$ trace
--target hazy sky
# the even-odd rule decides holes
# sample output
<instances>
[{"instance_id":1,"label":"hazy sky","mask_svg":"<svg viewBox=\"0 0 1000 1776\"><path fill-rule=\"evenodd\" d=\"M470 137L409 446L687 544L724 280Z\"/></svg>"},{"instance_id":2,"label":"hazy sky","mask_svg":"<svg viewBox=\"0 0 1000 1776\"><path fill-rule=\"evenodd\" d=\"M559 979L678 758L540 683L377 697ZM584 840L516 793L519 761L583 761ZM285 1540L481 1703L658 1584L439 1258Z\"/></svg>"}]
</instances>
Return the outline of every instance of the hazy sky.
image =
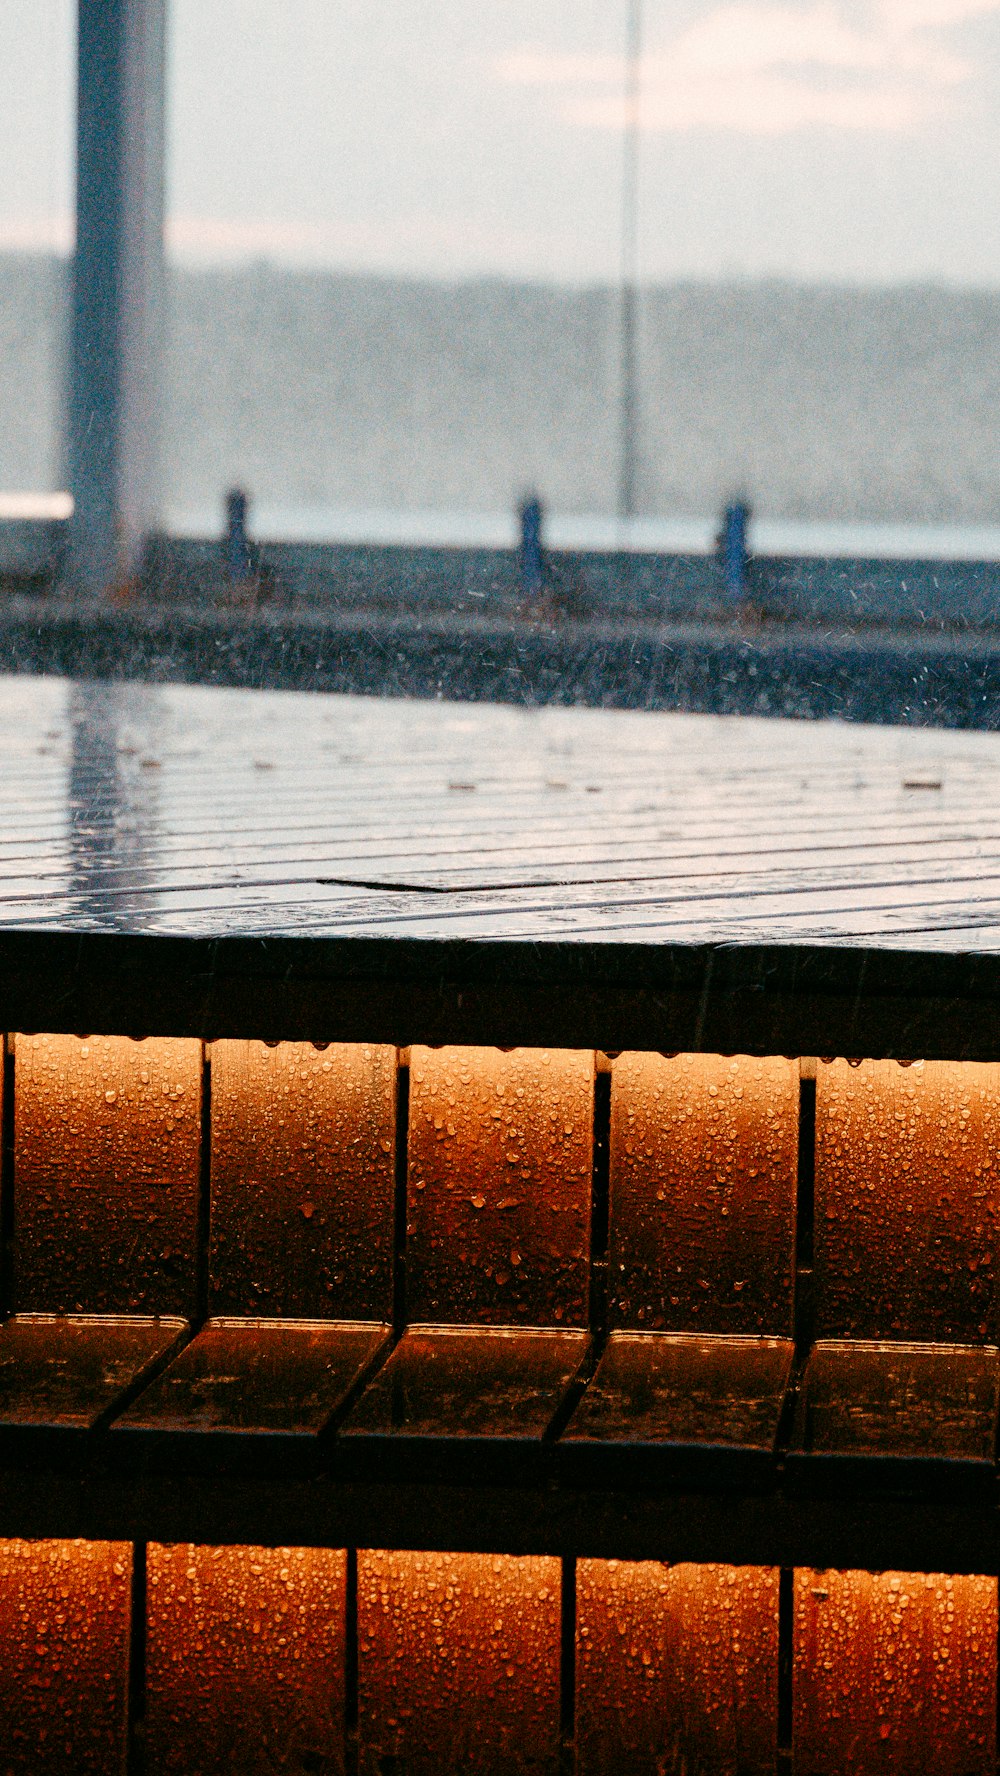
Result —
<instances>
[{"instance_id":1,"label":"hazy sky","mask_svg":"<svg viewBox=\"0 0 1000 1776\"><path fill-rule=\"evenodd\" d=\"M625 0L232 0L171 0L169 246L187 259L271 259L285 262L454 276L487 273L579 280L614 276L618 258ZM880 281L918 278L1000 285L1000 0L644 0L641 190L642 269L650 278L737 274ZM73 0L0 0L0 247L67 246L70 228Z\"/></svg>"}]
</instances>

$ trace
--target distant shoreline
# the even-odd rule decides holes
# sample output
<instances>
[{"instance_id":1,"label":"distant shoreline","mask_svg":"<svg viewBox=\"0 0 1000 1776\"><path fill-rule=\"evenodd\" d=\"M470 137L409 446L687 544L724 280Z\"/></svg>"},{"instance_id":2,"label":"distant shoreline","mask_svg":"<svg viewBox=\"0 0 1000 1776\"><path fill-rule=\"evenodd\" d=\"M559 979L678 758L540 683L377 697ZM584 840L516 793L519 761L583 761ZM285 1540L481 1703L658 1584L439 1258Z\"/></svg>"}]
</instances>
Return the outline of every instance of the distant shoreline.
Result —
<instances>
[{"instance_id":1,"label":"distant shoreline","mask_svg":"<svg viewBox=\"0 0 1000 1776\"><path fill-rule=\"evenodd\" d=\"M489 287L617 297L618 284L612 279L553 279L480 271L437 278L404 269L351 267L279 259L266 255L206 258L168 253L166 261L170 280L233 279L240 281L256 277L284 280L379 284L432 290ZM946 297L1000 299L1000 285L927 276L889 279L825 278L800 279L786 274L732 272L723 277L690 273L671 278L653 278L641 281L643 290L653 293L692 289L703 290L792 291L825 294L892 295L902 293L935 293ZM72 255L62 250L3 246L0 238L0 276L8 265L38 264L65 273Z\"/></svg>"},{"instance_id":2,"label":"distant shoreline","mask_svg":"<svg viewBox=\"0 0 1000 1776\"><path fill-rule=\"evenodd\" d=\"M552 517L609 520L614 513L618 441L617 295L613 289L469 278L435 284L410 276L290 270L262 260L249 265L172 269L167 296L168 341L163 448L164 505L173 512L218 512L226 486L245 485L258 507L281 511L509 513L526 489L538 490ZM642 300L640 513L653 522L690 512L711 520L731 496L747 497L762 521L790 525L1000 527L1000 291L927 284L863 286L736 280L651 286ZM0 253L0 489L59 487L67 262L41 254Z\"/></svg>"}]
</instances>

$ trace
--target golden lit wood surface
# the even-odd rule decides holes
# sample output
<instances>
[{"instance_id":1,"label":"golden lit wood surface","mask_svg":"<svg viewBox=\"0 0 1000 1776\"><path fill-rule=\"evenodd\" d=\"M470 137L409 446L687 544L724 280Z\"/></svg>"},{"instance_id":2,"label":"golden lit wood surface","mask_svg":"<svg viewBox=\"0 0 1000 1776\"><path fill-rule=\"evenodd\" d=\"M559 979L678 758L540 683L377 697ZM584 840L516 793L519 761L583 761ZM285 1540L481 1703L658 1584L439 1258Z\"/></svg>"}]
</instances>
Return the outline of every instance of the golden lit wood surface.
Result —
<instances>
[{"instance_id":1,"label":"golden lit wood surface","mask_svg":"<svg viewBox=\"0 0 1000 1776\"><path fill-rule=\"evenodd\" d=\"M415 1046L407 1054L340 1045L199 1044L187 1038L41 1036L6 1044L0 1278L11 1313L0 1327L0 1524L8 1534L63 1534L99 1524L109 1536L393 1544L418 1524L417 1544L523 1554L651 1555L775 1564L881 1564L908 1569L950 1553L955 1570L996 1570L996 1446L1000 1352L991 1331L995 1068L978 1063L873 1063L733 1057ZM325 1306L333 1221L358 1317L289 1314L301 1288ZM211 1263L222 1277L232 1255L233 1315L210 1317ZM252 1311L265 1298L285 1316Z\"/></svg>"},{"instance_id":2,"label":"golden lit wood surface","mask_svg":"<svg viewBox=\"0 0 1000 1776\"><path fill-rule=\"evenodd\" d=\"M929 1062L903 1067L892 1061L863 1061L851 1065L842 1060L817 1067L815 1153L817 1324L822 1336L936 1340L962 1344L996 1343L1000 1329L996 1303L1000 1122L1000 1064Z\"/></svg>"},{"instance_id":3,"label":"golden lit wood surface","mask_svg":"<svg viewBox=\"0 0 1000 1776\"><path fill-rule=\"evenodd\" d=\"M661 1771L696 1770L706 1776L769 1776L776 1768L778 1748L778 1572L773 1569L583 1560L577 1566L576 1678L577 1776L658 1776Z\"/></svg>"},{"instance_id":4,"label":"golden lit wood surface","mask_svg":"<svg viewBox=\"0 0 1000 1776\"><path fill-rule=\"evenodd\" d=\"M345 1555L342 1551L302 1548L152 1546L148 1550L146 1658L145 1776L221 1776L221 1772L320 1771L342 1776L344 1736Z\"/></svg>"},{"instance_id":5,"label":"golden lit wood surface","mask_svg":"<svg viewBox=\"0 0 1000 1776\"><path fill-rule=\"evenodd\" d=\"M612 1064L610 1144L610 1317L613 1325L635 1329L767 1335L791 1335L799 1089L798 1066L780 1057L757 1058L694 1054L625 1053Z\"/></svg>"},{"instance_id":6,"label":"golden lit wood surface","mask_svg":"<svg viewBox=\"0 0 1000 1776\"><path fill-rule=\"evenodd\" d=\"M111 1459L121 1473L234 1462L242 1472L336 1473L340 1479L562 1481L567 1485L775 1487L794 1468L796 1484L850 1477L852 1484L984 1489L993 1480L1000 1369L993 1319L996 1066L627 1052L415 1046L407 1053L363 1045L40 1036L8 1043L0 1277L14 1312L0 1328L0 1444L15 1458Z\"/></svg>"},{"instance_id":7,"label":"golden lit wood surface","mask_svg":"<svg viewBox=\"0 0 1000 1776\"><path fill-rule=\"evenodd\" d=\"M997 1736L997 1581L980 1575L685 1564L336 1548L175 1543L141 1546L81 1541L0 1541L0 1760L6 1776L252 1776L272 1772L407 1772L412 1776L647 1776L689 1771L714 1776L995 1776Z\"/></svg>"},{"instance_id":8,"label":"golden lit wood surface","mask_svg":"<svg viewBox=\"0 0 1000 1776\"><path fill-rule=\"evenodd\" d=\"M587 1315L590 1187L593 1158L594 1054L586 1051L413 1048L410 1059L408 1159L407 1316L417 1322L583 1325Z\"/></svg>"},{"instance_id":9,"label":"golden lit wood surface","mask_svg":"<svg viewBox=\"0 0 1000 1776\"><path fill-rule=\"evenodd\" d=\"M126 1776L132 1550L126 1543L73 1541L0 1541L0 1769L20 1776Z\"/></svg>"},{"instance_id":10,"label":"golden lit wood surface","mask_svg":"<svg viewBox=\"0 0 1000 1776\"><path fill-rule=\"evenodd\" d=\"M513 708L15 678L0 683L0 989L15 1027L223 1036L480 1043L994 1058L1000 985L1000 741L995 735L659 713Z\"/></svg>"},{"instance_id":11,"label":"golden lit wood surface","mask_svg":"<svg viewBox=\"0 0 1000 1776\"><path fill-rule=\"evenodd\" d=\"M201 1048L195 1040L159 1038L137 1043L122 1037L42 1035L17 1037L15 1100L15 1302L19 1311L191 1315L195 1310L195 1255L198 1209L201 1085Z\"/></svg>"},{"instance_id":12,"label":"golden lit wood surface","mask_svg":"<svg viewBox=\"0 0 1000 1776\"><path fill-rule=\"evenodd\" d=\"M560 1566L554 1559L399 1552L360 1552L358 1558L358 1730L361 1770L400 1769L419 1776L558 1776L560 1741Z\"/></svg>"},{"instance_id":13,"label":"golden lit wood surface","mask_svg":"<svg viewBox=\"0 0 1000 1776\"><path fill-rule=\"evenodd\" d=\"M794 1769L799 1776L903 1776L931 1770L935 1776L994 1776L996 1769L997 1585L995 1578L933 1574L799 1571L794 1578Z\"/></svg>"},{"instance_id":14,"label":"golden lit wood surface","mask_svg":"<svg viewBox=\"0 0 1000 1776\"><path fill-rule=\"evenodd\" d=\"M221 1041L211 1049L211 1183L210 1302L212 1313L342 1319L385 1319L392 1312L396 1073L396 1051L385 1047L337 1044L318 1050L311 1045Z\"/></svg>"}]
</instances>

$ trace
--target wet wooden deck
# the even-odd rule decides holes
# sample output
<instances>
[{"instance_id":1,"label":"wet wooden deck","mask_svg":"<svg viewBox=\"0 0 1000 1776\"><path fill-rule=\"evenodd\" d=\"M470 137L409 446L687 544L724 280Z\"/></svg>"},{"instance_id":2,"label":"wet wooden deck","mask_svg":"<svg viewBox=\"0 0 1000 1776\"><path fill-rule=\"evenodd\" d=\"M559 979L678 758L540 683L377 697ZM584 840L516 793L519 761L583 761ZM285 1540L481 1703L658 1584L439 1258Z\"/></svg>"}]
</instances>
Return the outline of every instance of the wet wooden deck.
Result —
<instances>
[{"instance_id":1,"label":"wet wooden deck","mask_svg":"<svg viewBox=\"0 0 1000 1776\"><path fill-rule=\"evenodd\" d=\"M18 677L0 681L0 983L19 1021L37 1028L57 977L72 1029L115 1014L120 1027L262 1034L476 1039L491 1018L496 1040L570 1040L610 1045L813 1046L818 1052L995 1053L1000 958L1000 738L991 734L672 714L498 707L220 690L89 684ZM367 992L369 1028L356 999Z\"/></svg>"}]
</instances>

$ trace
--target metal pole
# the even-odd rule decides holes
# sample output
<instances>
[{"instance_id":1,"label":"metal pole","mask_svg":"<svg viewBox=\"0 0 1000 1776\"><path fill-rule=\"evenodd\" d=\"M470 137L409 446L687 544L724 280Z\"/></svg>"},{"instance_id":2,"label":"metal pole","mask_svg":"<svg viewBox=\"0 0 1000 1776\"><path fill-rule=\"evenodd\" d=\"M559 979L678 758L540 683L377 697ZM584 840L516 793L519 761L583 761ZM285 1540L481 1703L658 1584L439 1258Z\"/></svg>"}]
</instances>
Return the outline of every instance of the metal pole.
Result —
<instances>
[{"instance_id":1,"label":"metal pole","mask_svg":"<svg viewBox=\"0 0 1000 1776\"><path fill-rule=\"evenodd\" d=\"M72 282L67 451L68 484L75 504L71 530L71 577L77 592L96 597L127 585L139 566L143 542L157 518L159 384L162 329L166 0L78 0L76 243Z\"/></svg>"},{"instance_id":2,"label":"metal pole","mask_svg":"<svg viewBox=\"0 0 1000 1776\"><path fill-rule=\"evenodd\" d=\"M637 346L639 221L638 206L639 160L639 116L642 48L642 0L628 0L625 70L620 287L620 417L618 517L626 521L636 513L639 457L639 411Z\"/></svg>"}]
</instances>

